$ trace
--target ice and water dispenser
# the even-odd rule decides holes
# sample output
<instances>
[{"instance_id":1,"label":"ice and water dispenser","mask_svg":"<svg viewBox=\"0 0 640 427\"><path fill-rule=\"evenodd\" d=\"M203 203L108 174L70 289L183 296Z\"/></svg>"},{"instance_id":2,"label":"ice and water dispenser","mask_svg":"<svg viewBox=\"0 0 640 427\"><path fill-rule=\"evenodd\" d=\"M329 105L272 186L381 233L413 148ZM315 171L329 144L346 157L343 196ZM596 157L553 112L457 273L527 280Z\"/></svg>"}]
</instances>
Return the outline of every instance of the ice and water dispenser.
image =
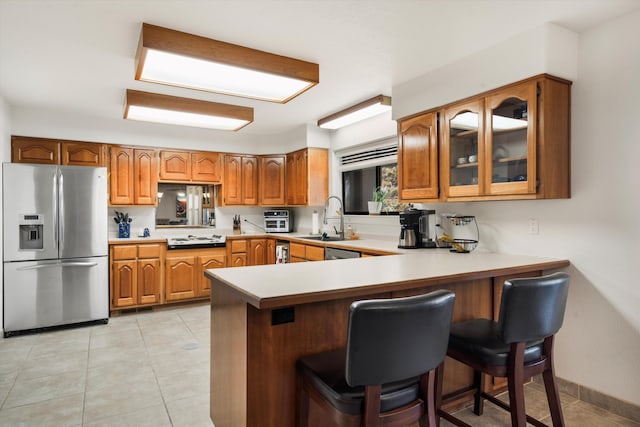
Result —
<instances>
[{"instance_id":1,"label":"ice and water dispenser","mask_svg":"<svg viewBox=\"0 0 640 427\"><path fill-rule=\"evenodd\" d=\"M43 242L43 226L44 224L43 215L39 214L21 214L19 222L19 250L40 250L44 249Z\"/></svg>"}]
</instances>

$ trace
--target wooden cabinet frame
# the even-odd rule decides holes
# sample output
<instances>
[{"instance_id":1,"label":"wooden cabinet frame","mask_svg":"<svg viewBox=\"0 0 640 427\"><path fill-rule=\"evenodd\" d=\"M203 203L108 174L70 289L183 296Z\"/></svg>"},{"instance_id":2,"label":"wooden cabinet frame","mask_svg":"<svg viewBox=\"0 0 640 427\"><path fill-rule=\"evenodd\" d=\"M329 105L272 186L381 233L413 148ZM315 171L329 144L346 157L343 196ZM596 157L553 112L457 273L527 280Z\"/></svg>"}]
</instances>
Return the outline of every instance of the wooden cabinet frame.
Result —
<instances>
[{"instance_id":1,"label":"wooden cabinet frame","mask_svg":"<svg viewBox=\"0 0 640 427\"><path fill-rule=\"evenodd\" d=\"M439 195L438 166L437 112L427 112L398 122L398 192L400 200L409 202L416 201L436 201Z\"/></svg>"}]
</instances>

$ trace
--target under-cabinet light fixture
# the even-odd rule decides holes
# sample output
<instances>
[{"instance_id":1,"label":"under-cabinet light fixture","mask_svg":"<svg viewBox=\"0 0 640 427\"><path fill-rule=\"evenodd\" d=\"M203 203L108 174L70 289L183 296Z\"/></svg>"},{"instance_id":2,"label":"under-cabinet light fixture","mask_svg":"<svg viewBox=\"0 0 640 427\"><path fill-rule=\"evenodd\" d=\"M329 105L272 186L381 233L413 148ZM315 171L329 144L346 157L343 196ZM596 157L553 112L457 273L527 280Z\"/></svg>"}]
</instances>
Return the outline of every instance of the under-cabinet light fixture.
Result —
<instances>
[{"instance_id":1,"label":"under-cabinet light fixture","mask_svg":"<svg viewBox=\"0 0 640 427\"><path fill-rule=\"evenodd\" d=\"M253 121L253 108L246 107L164 95L138 91L127 89L126 96L124 118L128 119L186 126L235 131L240 129Z\"/></svg>"},{"instance_id":2,"label":"under-cabinet light fixture","mask_svg":"<svg viewBox=\"0 0 640 427\"><path fill-rule=\"evenodd\" d=\"M319 64L312 63L182 32L149 24L143 22L136 59L136 80L189 88L274 102L285 103L319 83Z\"/></svg>"},{"instance_id":3,"label":"under-cabinet light fixture","mask_svg":"<svg viewBox=\"0 0 640 427\"><path fill-rule=\"evenodd\" d=\"M383 113L391 110L391 97L382 95L379 95L333 114L317 121L317 125L322 128L334 130Z\"/></svg>"}]
</instances>

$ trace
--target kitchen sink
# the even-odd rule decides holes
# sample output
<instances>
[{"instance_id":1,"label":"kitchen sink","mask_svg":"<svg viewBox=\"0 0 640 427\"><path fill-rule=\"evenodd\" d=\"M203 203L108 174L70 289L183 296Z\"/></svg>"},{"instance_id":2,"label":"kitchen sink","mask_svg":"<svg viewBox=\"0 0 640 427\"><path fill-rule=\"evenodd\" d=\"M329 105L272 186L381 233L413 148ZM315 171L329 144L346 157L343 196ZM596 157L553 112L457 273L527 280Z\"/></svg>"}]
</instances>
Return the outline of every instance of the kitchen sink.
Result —
<instances>
[{"instance_id":1,"label":"kitchen sink","mask_svg":"<svg viewBox=\"0 0 640 427\"><path fill-rule=\"evenodd\" d=\"M300 236L299 238L303 239L319 241L341 241L346 240L339 237L334 237L330 236L326 237L320 236Z\"/></svg>"}]
</instances>

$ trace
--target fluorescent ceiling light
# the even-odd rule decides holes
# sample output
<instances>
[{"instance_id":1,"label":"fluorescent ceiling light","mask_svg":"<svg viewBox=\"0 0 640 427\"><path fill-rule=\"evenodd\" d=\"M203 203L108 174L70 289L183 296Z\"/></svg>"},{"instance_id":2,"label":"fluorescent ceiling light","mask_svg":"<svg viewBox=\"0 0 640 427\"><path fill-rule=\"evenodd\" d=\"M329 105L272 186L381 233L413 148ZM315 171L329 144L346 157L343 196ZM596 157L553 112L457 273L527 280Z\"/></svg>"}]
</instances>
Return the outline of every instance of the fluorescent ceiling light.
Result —
<instances>
[{"instance_id":1,"label":"fluorescent ceiling light","mask_svg":"<svg viewBox=\"0 0 640 427\"><path fill-rule=\"evenodd\" d=\"M528 123L526 119L515 119L508 117L497 115L493 115L493 129L498 130L510 130L523 129L527 127ZM478 129L478 113L466 112L455 116L450 122L451 126L458 129L473 130Z\"/></svg>"},{"instance_id":2,"label":"fluorescent ceiling light","mask_svg":"<svg viewBox=\"0 0 640 427\"><path fill-rule=\"evenodd\" d=\"M379 95L375 97L321 119L316 123L319 127L334 130L383 113L391 110L391 97Z\"/></svg>"},{"instance_id":3,"label":"fluorescent ceiling light","mask_svg":"<svg viewBox=\"0 0 640 427\"><path fill-rule=\"evenodd\" d=\"M136 80L165 84L275 102L285 103L319 83L319 66L316 64L207 38L144 23L143 24L136 60Z\"/></svg>"},{"instance_id":4,"label":"fluorescent ceiling light","mask_svg":"<svg viewBox=\"0 0 640 427\"><path fill-rule=\"evenodd\" d=\"M223 130L238 130L253 121L253 112L252 108L177 97L131 90L127 90L124 118L134 120Z\"/></svg>"}]
</instances>

